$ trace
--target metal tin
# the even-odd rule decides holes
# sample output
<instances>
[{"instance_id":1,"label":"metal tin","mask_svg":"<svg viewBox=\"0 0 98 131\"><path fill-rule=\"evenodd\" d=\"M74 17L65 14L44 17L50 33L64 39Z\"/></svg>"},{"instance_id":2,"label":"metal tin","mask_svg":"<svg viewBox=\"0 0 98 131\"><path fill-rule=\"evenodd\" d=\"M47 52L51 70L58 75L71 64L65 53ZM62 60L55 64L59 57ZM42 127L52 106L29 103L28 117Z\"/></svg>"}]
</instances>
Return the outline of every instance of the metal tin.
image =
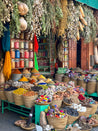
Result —
<instances>
[{"instance_id":1,"label":"metal tin","mask_svg":"<svg viewBox=\"0 0 98 131\"><path fill-rule=\"evenodd\" d=\"M19 50L15 50L15 58L20 58L20 54Z\"/></svg>"},{"instance_id":2,"label":"metal tin","mask_svg":"<svg viewBox=\"0 0 98 131\"><path fill-rule=\"evenodd\" d=\"M24 64L25 67L29 67L29 63L28 59L25 59Z\"/></svg>"},{"instance_id":3,"label":"metal tin","mask_svg":"<svg viewBox=\"0 0 98 131\"><path fill-rule=\"evenodd\" d=\"M11 58L15 58L15 50L13 48L11 51Z\"/></svg>"},{"instance_id":4,"label":"metal tin","mask_svg":"<svg viewBox=\"0 0 98 131\"><path fill-rule=\"evenodd\" d=\"M14 48L14 41L12 39L11 44L11 48Z\"/></svg>"},{"instance_id":5,"label":"metal tin","mask_svg":"<svg viewBox=\"0 0 98 131\"><path fill-rule=\"evenodd\" d=\"M24 68L24 59L20 59L20 67L23 68Z\"/></svg>"},{"instance_id":6,"label":"metal tin","mask_svg":"<svg viewBox=\"0 0 98 131\"><path fill-rule=\"evenodd\" d=\"M29 53L29 58L33 58L33 52L32 49Z\"/></svg>"},{"instance_id":7,"label":"metal tin","mask_svg":"<svg viewBox=\"0 0 98 131\"><path fill-rule=\"evenodd\" d=\"M19 42L17 41L14 42L14 47L17 48L19 48Z\"/></svg>"},{"instance_id":8,"label":"metal tin","mask_svg":"<svg viewBox=\"0 0 98 131\"><path fill-rule=\"evenodd\" d=\"M19 44L19 47L23 49L24 47L24 42L21 41Z\"/></svg>"},{"instance_id":9,"label":"metal tin","mask_svg":"<svg viewBox=\"0 0 98 131\"><path fill-rule=\"evenodd\" d=\"M20 50L20 58L24 58L24 50Z\"/></svg>"},{"instance_id":10,"label":"metal tin","mask_svg":"<svg viewBox=\"0 0 98 131\"><path fill-rule=\"evenodd\" d=\"M29 62L29 67L33 67L33 61L31 59Z\"/></svg>"},{"instance_id":11,"label":"metal tin","mask_svg":"<svg viewBox=\"0 0 98 131\"><path fill-rule=\"evenodd\" d=\"M31 41L29 44L29 49L32 50L33 48L33 43Z\"/></svg>"},{"instance_id":12,"label":"metal tin","mask_svg":"<svg viewBox=\"0 0 98 131\"><path fill-rule=\"evenodd\" d=\"M28 49L28 42L24 42L24 48L27 49Z\"/></svg>"},{"instance_id":13,"label":"metal tin","mask_svg":"<svg viewBox=\"0 0 98 131\"><path fill-rule=\"evenodd\" d=\"M20 66L19 60L17 60L19 59L15 60L15 68L19 68Z\"/></svg>"},{"instance_id":14,"label":"metal tin","mask_svg":"<svg viewBox=\"0 0 98 131\"><path fill-rule=\"evenodd\" d=\"M25 50L24 52L24 56L25 58L29 58L29 54L28 50Z\"/></svg>"},{"instance_id":15,"label":"metal tin","mask_svg":"<svg viewBox=\"0 0 98 131\"><path fill-rule=\"evenodd\" d=\"M12 59L11 64L11 68L14 69L15 67L15 61L16 60Z\"/></svg>"}]
</instances>

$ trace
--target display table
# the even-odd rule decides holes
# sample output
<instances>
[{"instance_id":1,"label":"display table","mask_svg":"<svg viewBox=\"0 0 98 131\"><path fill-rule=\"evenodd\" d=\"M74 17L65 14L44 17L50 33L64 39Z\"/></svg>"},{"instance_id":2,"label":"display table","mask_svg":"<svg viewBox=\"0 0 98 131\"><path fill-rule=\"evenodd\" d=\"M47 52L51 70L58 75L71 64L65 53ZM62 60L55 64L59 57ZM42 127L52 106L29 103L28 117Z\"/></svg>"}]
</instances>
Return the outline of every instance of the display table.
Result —
<instances>
[{"instance_id":1,"label":"display table","mask_svg":"<svg viewBox=\"0 0 98 131\"><path fill-rule=\"evenodd\" d=\"M96 92L91 94L89 94L86 92L85 91L85 96L87 96L98 97L98 94Z\"/></svg>"}]
</instances>

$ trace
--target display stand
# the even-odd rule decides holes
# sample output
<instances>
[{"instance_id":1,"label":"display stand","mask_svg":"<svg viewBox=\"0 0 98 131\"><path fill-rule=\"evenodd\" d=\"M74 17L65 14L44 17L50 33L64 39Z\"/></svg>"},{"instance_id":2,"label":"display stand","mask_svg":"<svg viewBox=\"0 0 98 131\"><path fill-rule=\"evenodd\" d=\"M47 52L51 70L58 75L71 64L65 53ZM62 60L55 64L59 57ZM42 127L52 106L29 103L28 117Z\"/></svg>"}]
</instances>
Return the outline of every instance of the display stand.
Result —
<instances>
[{"instance_id":1,"label":"display stand","mask_svg":"<svg viewBox=\"0 0 98 131\"><path fill-rule=\"evenodd\" d=\"M86 92L85 91L85 96L89 96L87 97L91 96L94 97L98 97L98 94L96 92L91 94L89 94Z\"/></svg>"}]
</instances>

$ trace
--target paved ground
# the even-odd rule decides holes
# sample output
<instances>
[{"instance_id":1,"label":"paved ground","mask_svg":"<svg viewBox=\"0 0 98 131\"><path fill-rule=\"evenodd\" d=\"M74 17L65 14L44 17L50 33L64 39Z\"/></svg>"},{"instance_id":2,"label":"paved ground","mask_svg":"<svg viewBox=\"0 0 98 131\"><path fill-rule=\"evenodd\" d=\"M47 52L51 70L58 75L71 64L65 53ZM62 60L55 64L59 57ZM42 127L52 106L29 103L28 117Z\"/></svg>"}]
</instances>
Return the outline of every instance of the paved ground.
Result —
<instances>
[{"instance_id":1,"label":"paved ground","mask_svg":"<svg viewBox=\"0 0 98 131\"><path fill-rule=\"evenodd\" d=\"M20 115L16 113L6 110L5 109L5 113L3 115L1 112L1 108L0 111L0 131L25 131L20 128L21 127L16 127L14 124L15 121L20 119ZM93 128L92 131L98 131L98 126L97 128Z\"/></svg>"}]
</instances>

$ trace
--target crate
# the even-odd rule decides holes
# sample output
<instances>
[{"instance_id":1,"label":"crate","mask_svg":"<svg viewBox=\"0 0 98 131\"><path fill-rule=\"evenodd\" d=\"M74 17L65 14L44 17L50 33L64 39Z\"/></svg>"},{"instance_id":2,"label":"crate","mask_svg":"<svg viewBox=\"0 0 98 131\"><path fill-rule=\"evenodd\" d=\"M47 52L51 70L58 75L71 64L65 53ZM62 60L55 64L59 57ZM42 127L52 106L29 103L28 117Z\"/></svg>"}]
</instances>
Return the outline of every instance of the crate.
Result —
<instances>
[{"instance_id":1,"label":"crate","mask_svg":"<svg viewBox=\"0 0 98 131\"><path fill-rule=\"evenodd\" d=\"M41 111L45 111L45 109L47 109L49 105L39 105L35 104L35 124L39 125L40 123L40 115Z\"/></svg>"}]
</instances>

